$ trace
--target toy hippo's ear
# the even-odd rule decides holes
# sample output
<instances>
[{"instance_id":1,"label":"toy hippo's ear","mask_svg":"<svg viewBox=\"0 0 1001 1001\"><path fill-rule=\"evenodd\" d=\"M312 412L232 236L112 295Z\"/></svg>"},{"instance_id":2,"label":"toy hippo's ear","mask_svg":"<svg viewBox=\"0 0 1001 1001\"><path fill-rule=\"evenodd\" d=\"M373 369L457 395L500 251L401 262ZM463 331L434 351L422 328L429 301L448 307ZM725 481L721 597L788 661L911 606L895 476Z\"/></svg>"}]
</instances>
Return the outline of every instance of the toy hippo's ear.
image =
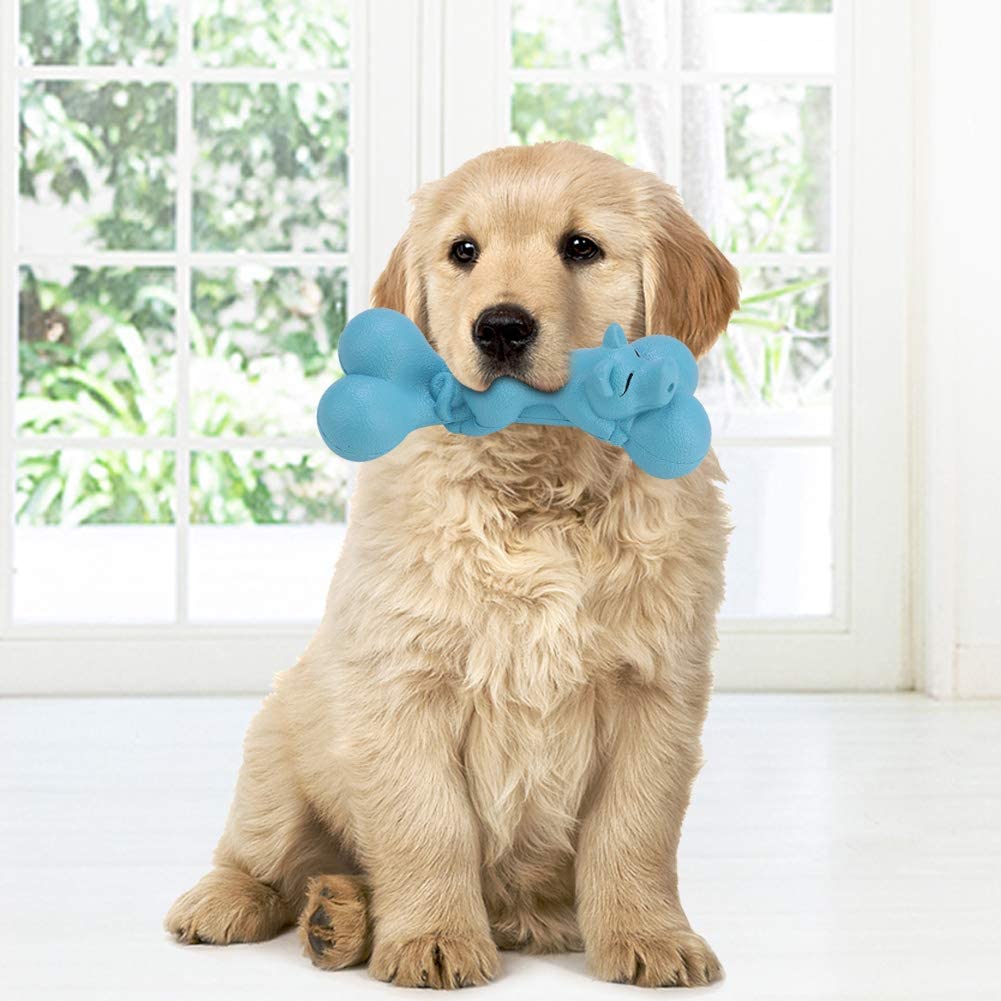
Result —
<instances>
[{"instance_id":1,"label":"toy hippo's ear","mask_svg":"<svg viewBox=\"0 0 1001 1001\"><path fill-rule=\"evenodd\" d=\"M627 346L628 342L623 329L620 324L614 323L607 328L603 338L602 346L608 348L619 348Z\"/></svg>"}]
</instances>

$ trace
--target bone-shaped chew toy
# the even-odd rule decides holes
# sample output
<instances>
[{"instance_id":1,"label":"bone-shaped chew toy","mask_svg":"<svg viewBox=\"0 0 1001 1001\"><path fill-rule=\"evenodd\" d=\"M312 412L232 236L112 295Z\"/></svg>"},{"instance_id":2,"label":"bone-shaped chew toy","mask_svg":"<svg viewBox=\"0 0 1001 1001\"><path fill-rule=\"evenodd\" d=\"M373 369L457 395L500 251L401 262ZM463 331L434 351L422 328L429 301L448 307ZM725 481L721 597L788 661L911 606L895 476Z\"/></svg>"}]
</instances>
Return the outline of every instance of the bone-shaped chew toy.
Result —
<instances>
[{"instance_id":1,"label":"bone-shaped chew toy","mask_svg":"<svg viewBox=\"0 0 1001 1001\"><path fill-rule=\"evenodd\" d=\"M317 422L323 441L337 454L352 461L367 461L386 454L417 428L439 424L464 435L486 435L515 423L575 426L599 439L622 447L643 471L661 478L677 478L694 470L708 453L711 431L707 413L693 395L698 381L697 363L685 345L670 336L651 335L629 343L620 325L609 325L600 347L574 350L570 357L570 376L563 389L545 393L511 377L500 377L483 393L460 384L414 324L402 314L388 309L369 309L350 320L341 335L338 353L344 375L324 392L318 407Z\"/></svg>"}]
</instances>

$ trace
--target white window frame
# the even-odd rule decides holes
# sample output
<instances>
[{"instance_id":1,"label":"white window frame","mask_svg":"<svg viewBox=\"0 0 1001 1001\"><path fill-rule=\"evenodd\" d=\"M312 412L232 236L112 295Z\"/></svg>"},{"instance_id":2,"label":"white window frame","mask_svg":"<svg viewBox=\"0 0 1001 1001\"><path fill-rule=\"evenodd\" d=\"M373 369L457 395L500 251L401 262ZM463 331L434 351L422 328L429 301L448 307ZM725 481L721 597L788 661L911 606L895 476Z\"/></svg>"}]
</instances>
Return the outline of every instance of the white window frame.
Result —
<instances>
[{"instance_id":1,"label":"white window frame","mask_svg":"<svg viewBox=\"0 0 1001 1001\"><path fill-rule=\"evenodd\" d=\"M365 307L369 288L407 222L407 198L414 188L483 150L507 143L511 86L509 1L353 0L350 71L211 70L194 67L185 45L177 68L16 67L18 2L4 12L0 74L0 217L2 224L0 299L5 327L17 331L17 223L7 215L17 200L15 95L22 79L167 80L178 82L178 253L93 253L71 263L175 266L179 302L188 304L191 269L208 264L347 265L351 313ZM910 7L906 0L872 4L834 0L839 40L834 111L836 245L828 255L755 255L754 263L833 264L838 274L836 299L835 502L837 580L832 616L723 621L716 670L718 687L732 689L886 689L911 687L913 680L905 657L907 413L905 337L910 189L910 94ZM347 254L203 254L190 251L191 92L195 81L350 81L350 245ZM187 448L177 448L178 611L183 617L173 626L13 626L11 576L13 530L14 408L17 338L6 337L0 383L0 692L142 692L259 691L300 653L311 631L302 625L200 626L186 622ZM179 406L177 439L42 439L45 447L179 447L219 450L250 445L320 447L316 441L291 438L193 439L186 414L187 315L178 309ZM809 444L812 439L717 440L722 446ZM191 0L179 0L179 30L185 39L192 35ZM675 70L667 77L673 87L708 76ZM676 24L680 0L667 0Z\"/></svg>"},{"instance_id":2,"label":"white window frame","mask_svg":"<svg viewBox=\"0 0 1001 1001\"><path fill-rule=\"evenodd\" d=\"M192 269L257 263L273 267L346 267L349 314L366 307L369 290L407 219L407 199L418 183L418 107L417 70L420 9L388 0L352 0L349 69L204 68L193 63L193 0L177 0L179 48L176 65L143 67L99 66L17 66L19 2L4 5L0 38L0 206L2 250L0 285L4 334L0 376L0 693L51 692L120 692L253 691L263 689L274 672L295 661L311 631L301 624L198 625L188 621L189 465L191 450L214 451L251 447L321 448L319 439L307 437L204 438L192 435L188 418L189 310ZM176 452L176 620L170 624L142 626L18 625L13 622L12 568L14 533L12 502L16 454L14 414L17 362L17 314L18 267L23 263L134 267L159 266L174 268L179 307L176 318L178 383L177 430L173 437L97 438L46 436L29 444L37 448L154 448ZM97 251L74 255L20 253L17 244L17 93L22 81L37 79L166 82L177 85L177 206L175 250L167 252ZM350 92L349 133L349 232L346 253L204 253L191 250L192 93L195 84L204 82L349 83ZM415 82L412 88L399 87L407 78Z\"/></svg>"}]
</instances>

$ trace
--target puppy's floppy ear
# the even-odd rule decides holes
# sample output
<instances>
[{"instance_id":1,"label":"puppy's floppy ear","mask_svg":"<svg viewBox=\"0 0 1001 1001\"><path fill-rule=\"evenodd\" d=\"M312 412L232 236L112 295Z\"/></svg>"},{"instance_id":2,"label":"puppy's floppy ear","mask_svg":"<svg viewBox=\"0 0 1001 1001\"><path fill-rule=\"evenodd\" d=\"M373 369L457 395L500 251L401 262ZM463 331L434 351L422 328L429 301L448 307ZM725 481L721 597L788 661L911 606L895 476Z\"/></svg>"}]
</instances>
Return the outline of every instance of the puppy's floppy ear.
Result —
<instances>
[{"instance_id":1,"label":"puppy's floppy ear","mask_svg":"<svg viewBox=\"0 0 1001 1001\"><path fill-rule=\"evenodd\" d=\"M648 192L642 210L648 229L647 244L643 254L642 279L647 334L661 333L671 335L684 342L697 358L705 355L725 328L732 313L739 304L739 279L736 270L683 208L680 198L672 187L657 181Z\"/></svg>"},{"instance_id":2,"label":"puppy's floppy ear","mask_svg":"<svg viewBox=\"0 0 1001 1001\"><path fill-rule=\"evenodd\" d=\"M396 245L384 270L374 284L371 295L371 306L395 310L408 316L427 336L428 332L427 315L423 284L414 255L411 236L409 229Z\"/></svg>"}]
</instances>

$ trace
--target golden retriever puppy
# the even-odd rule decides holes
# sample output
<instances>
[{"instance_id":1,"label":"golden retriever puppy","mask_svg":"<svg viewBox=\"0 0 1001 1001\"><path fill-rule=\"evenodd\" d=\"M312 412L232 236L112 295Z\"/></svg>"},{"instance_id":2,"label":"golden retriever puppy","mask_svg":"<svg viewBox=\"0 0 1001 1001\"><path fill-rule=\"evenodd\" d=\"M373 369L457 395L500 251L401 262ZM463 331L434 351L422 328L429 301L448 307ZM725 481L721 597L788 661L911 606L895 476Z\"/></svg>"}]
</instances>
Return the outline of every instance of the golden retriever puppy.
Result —
<instances>
[{"instance_id":1,"label":"golden retriever puppy","mask_svg":"<svg viewBox=\"0 0 1001 1001\"><path fill-rule=\"evenodd\" d=\"M622 451L570 428L519 426L474 439L433 427L411 434L398 449L361 469L347 536L319 630L299 662L280 677L247 733L244 762L213 870L173 905L165 924L181 941L219 943L266 939L298 919L305 952L322 968L368 962L372 976L401 985L447 987L480 984L499 973L498 949L583 950L596 977L651 986L706 984L722 973L710 946L690 927L677 892L676 854L682 822L700 760L700 735L709 697L728 525L715 455L684 479L659 481L638 470ZM412 222L374 288L373 302L408 313L461 381L479 390L504 373L550 391L564 384L571 349L598 344L607 325L618 320L632 338L655 332L674 334L702 356L725 326L739 298L736 272L685 212L674 190L655 178L581 145L559 143L487 152L416 194Z\"/></svg>"}]
</instances>

